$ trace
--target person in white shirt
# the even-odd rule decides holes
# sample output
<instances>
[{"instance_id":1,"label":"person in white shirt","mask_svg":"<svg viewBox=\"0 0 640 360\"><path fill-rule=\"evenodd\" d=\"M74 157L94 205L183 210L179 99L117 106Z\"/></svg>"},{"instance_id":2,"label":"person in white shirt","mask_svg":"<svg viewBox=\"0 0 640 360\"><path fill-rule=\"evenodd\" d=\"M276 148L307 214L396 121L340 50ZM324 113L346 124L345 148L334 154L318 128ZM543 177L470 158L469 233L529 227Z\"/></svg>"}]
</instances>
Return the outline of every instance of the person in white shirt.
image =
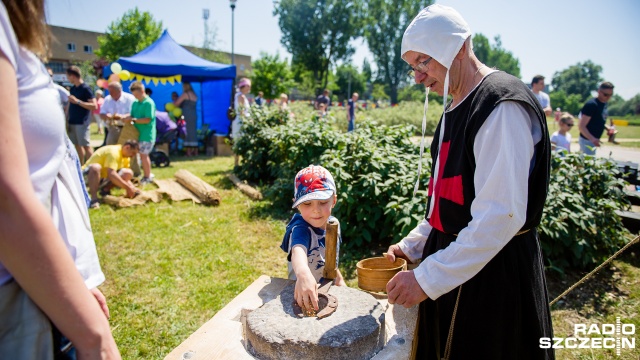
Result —
<instances>
[{"instance_id":1,"label":"person in white shirt","mask_svg":"<svg viewBox=\"0 0 640 360\"><path fill-rule=\"evenodd\" d=\"M0 357L15 359L51 359L61 351L55 340L62 340L60 332L73 342L79 359L121 359L108 324L109 313L104 295L96 288L106 279L101 270L91 228L83 185L77 166L78 155L66 136L64 115L59 103L60 97L42 62L34 53L46 54L48 38L43 0L3 0L0 4L0 129L0 244Z\"/></svg>"},{"instance_id":2,"label":"person in white shirt","mask_svg":"<svg viewBox=\"0 0 640 360\"><path fill-rule=\"evenodd\" d=\"M566 112L561 115L558 123L559 125L559 130L553 133L550 140L552 149L558 153L570 153L571 151L570 147L571 141L571 135L569 132L575 124L575 120L573 116Z\"/></svg>"},{"instance_id":3,"label":"person in white shirt","mask_svg":"<svg viewBox=\"0 0 640 360\"><path fill-rule=\"evenodd\" d=\"M122 91L122 85L118 82L112 82L108 84L109 95L105 98L100 111L100 118L107 123L107 132L106 145L113 145L117 144L123 125L121 119L123 119L130 115L132 104L136 101L133 95Z\"/></svg>"},{"instance_id":4,"label":"person in white shirt","mask_svg":"<svg viewBox=\"0 0 640 360\"><path fill-rule=\"evenodd\" d=\"M540 103L543 109L546 116L550 116L553 111L551 107L549 95L542 91L545 85L544 80L545 78L541 75L537 75L532 79L531 88L532 91Z\"/></svg>"},{"instance_id":5,"label":"person in white shirt","mask_svg":"<svg viewBox=\"0 0 640 360\"><path fill-rule=\"evenodd\" d=\"M399 256L413 262L422 261L415 270L398 272L387 284L389 302L407 307L419 304L420 312L417 359L554 359L553 349L540 349L540 337L553 337L542 256L536 227L540 222L548 189L550 158L550 147L545 115L537 99L521 80L503 72L490 69L474 56L469 26L457 11L449 7L436 4L423 9L406 28L401 45L402 58L411 66L415 82L427 88L423 124L426 120L429 89L443 96L445 110L437 127L431 147L432 165L425 219L400 242L389 247L387 257L392 262ZM454 100L446 104L449 92Z\"/></svg>"}]
</instances>

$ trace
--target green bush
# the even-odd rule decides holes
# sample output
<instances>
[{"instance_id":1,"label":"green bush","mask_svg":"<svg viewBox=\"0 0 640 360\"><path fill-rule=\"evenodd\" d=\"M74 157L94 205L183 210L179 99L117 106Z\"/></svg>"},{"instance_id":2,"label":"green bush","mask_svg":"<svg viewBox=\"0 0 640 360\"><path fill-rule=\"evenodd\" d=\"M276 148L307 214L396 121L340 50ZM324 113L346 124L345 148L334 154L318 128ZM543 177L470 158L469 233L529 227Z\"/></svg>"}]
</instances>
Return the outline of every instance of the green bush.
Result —
<instances>
[{"instance_id":1,"label":"green bush","mask_svg":"<svg viewBox=\"0 0 640 360\"><path fill-rule=\"evenodd\" d=\"M625 242L625 231L620 218L614 211L628 207L623 191L624 181L618 178L619 172L614 162L580 154L569 154L563 157L553 156L549 191L541 224L539 226L542 250L549 267L560 272L569 267L587 269L601 262L620 248Z\"/></svg>"},{"instance_id":2,"label":"green bush","mask_svg":"<svg viewBox=\"0 0 640 360\"><path fill-rule=\"evenodd\" d=\"M268 152L271 142L269 130L276 126L289 123L290 119L288 112L279 110L275 107L268 109L254 107L251 112L252 116L243 120L242 129L243 136L233 143L234 153L242 155L242 161L239 166L233 170L240 178L259 184L270 183L275 179L271 174L268 162L269 161Z\"/></svg>"},{"instance_id":3,"label":"green bush","mask_svg":"<svg viewBox=\"0 0 640 360\"><path fill-rule=\"evenodd\" d=\"M428 166L429 154L425 153L421 189L416 198L412 200L413 185L415 181L419 150L418 146L410 141L410 136L415 130L410 126L386 126L364 120L355 132L347 133L336 129L343 125L330 116L327 121L307 120L282 120L280 115L256 110L251 118L243 123L244 136L236 142L235 149L242 157L241 164L234 170L241 178L265 185L264 195L272 201L275 209L279 211L291 211L294 177L299 170L311 164L323 165L333 174L338 186L338 202L333 214L340 219L346 248L365 250L367 244L388 244L391 239L398 241L408 233L424 217Z\"/></svg>"}]
</instances>

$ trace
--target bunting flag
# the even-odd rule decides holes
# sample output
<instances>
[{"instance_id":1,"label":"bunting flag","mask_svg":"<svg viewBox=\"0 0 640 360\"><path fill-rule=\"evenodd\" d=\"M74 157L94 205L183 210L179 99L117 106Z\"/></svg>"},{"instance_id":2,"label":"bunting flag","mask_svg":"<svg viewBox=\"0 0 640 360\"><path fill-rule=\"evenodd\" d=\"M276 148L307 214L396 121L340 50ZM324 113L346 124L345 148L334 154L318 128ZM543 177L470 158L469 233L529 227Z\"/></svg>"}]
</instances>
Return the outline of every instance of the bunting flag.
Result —
<instances>
[{"instance_id":1,"label":"bunting flag","mask_svg":"<svg viewBox=\"0 0 640 360\"><path fill-rule=\"evenodd\" d=\"M147 76L130 72L130 80L135 81L143 81L147 84L153 83L156 87L159 83L163 85L167 83L167 82L173 85L177 82L178 83L182 82L182 75L176 75L165 77L159 77Z\"/></svg>"}]
</instances>

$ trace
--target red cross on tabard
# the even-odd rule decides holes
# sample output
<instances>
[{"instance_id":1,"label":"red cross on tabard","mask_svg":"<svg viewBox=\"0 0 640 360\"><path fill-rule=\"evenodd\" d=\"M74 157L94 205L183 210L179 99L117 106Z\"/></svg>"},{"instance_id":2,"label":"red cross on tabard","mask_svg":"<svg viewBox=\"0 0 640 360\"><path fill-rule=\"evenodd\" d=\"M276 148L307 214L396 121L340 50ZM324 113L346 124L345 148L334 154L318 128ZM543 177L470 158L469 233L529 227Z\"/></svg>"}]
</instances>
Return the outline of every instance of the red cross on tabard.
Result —
<instances>
[{"instance_id":1,"label":"red cross on tabard","mask_svg":"<svg viewBox=\"0 0 640 360\"><path fill-rule=\"evenodd\" d=\"M440 216L440 199L443 198L451 201L459 205L463 205L464 203L462 176L458 175L447 178L443 178L444 168L448 158L450 146L450 142L443 142L439 152L438 177L434 190L433 185L433 177L430 179L428 193L429 196L434 196L433 209L429 222L434 228L444 232Z\"/></svg>"}]
</instances>

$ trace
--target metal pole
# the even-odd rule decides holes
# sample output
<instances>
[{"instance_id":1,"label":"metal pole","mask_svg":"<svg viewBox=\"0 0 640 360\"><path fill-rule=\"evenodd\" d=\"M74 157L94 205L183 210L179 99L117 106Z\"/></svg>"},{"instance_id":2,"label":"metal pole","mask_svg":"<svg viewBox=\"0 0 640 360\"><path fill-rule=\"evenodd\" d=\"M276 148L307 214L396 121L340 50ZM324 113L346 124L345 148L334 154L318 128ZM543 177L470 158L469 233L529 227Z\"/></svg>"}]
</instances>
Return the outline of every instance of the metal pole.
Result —
<instances>
[{"instance_id":1,"label":"metal pole","mask_svg":"<svg viewBox=\"0 0 640 360\"><path fill-rule=\"evenodd\" d=\"M232 47L231 51L232 55L232 64L236 65L235 64L235 60L234 45L234 14L235 4L233 4L231 5L232 13Z\"/></svg>"}]
</instances>

